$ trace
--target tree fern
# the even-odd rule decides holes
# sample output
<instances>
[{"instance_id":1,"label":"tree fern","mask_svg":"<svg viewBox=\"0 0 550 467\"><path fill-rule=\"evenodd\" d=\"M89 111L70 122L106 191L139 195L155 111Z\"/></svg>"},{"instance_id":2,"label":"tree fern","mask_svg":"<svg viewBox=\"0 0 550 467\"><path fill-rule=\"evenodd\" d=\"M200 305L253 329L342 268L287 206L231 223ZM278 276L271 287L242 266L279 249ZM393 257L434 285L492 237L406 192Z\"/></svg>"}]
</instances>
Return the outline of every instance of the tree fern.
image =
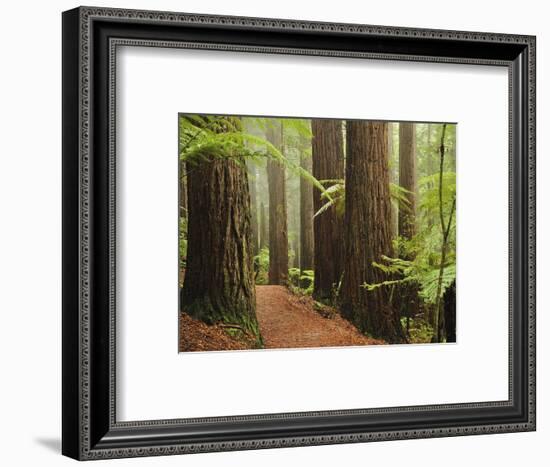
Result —
<instances>
[{"instance_id":1,"label":"tree fern","mask_svg":"<svg viewBox=\"0 0 550 467\"><path fill-rule=\"evenodd\" d=\"M394 241L394 250L402 256L394 258L382 257L380 261L372 264L387 275L388 279L374 284L362 284L369 292L381 287L396 287L413 281L418 284L419 294L425 303L434 305L456 278L455 232L456 226L454 216L450 226L449 247L446 255L440 293L438 298L438 278L441 268L441 248L442 236L438 220L439 204L439 173L421 178L419 182L419 200L417 218L419 225L418 233L410 240L399 237ZM450 213L455 209L454 200L456 196L456 174L452 172L444 172L442 177L443 183L443 210L445 218L451 218ZM404 260L403 257L414 258L412 261ZM394 196L400 196L396 192Z\"/></svg>"},{"instance_id":2,"label":"tree fern","mask_svg":"<svg viewBox=\"0 0 550 467\"><path fill-rule=\"evenodd\" d=\"M241 121L236 117L207 116L197 115L184 115L179 118L179 158L187 163L191 171L194 165L219 159L231 160L244 166L246 159L258 160L269 158L277 161L293 172L307 180L324 193L324 188L313 175L283 155L278 149L265 139L251 134L243 130ZM289 119L284 124L306 133L306 125L298 122L289 123ZM268 125L270 119L258 118L253 118L252 121Z\"/></svg>"},{"instance_id":3,"label":"tree fern","mask_svg":"<svg viewBox=\"0 0 550 467\"><path fill-rule=\"evenodd\" d=\"M314 215L316 217L334 206L338 215L343 215L345 208L345 183L343 179L334 179L332 180L321 180L320 185L325 186L330 185L322 191L320 195L321 199L326 201ZM406 195L410 193L409 191L398 185L390 182L390 195L393 201L399 202L401 206L406 209L410 202Z\"/></svg>"}]
</instances>

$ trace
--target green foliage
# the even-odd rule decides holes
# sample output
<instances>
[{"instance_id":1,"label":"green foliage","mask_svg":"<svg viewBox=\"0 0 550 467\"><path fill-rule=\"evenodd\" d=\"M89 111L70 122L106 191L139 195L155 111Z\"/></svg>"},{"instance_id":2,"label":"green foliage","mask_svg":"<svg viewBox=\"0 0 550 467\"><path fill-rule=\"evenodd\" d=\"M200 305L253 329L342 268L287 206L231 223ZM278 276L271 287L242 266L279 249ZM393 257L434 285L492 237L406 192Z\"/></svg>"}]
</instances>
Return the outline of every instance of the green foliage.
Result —
<instances>
[{"instance_id":1,"label":"green foliage","mask_svg":"<svg viewBox=\"0 0 550 467\"><path fill-rule=\"evenodd\" d=\"M300 277L301 287L305 290L306 294L310 295L313 293L314 277L314 271L312 270L304 270L301 275Z\"/></svg>"},{"instance_id":2,"label":"green foliage","mask_svg":"<svg viewBox=\"0 0 550 467\"><path fill-rule=\"evenodd\" d=\"M292 287L299 290L292 290L296 293L310 295L313 293L314 277L314 270L306 270L302 271L298 268L290 268L288 272L289 274L289 282Z\"/></svg>"},{"instance_id":3,"label":"green foliage","mask_svg":"<svg viewBox=\"0 0 550 467\"><path fill-rule=\"evenodd\" d=\"M256 285L264 285L268 284L269 262L269 248L262 248L259 253L253 258L254 263L255 281Z\"/></svg>"},{"instance_id":4,"label":"green foliage","mask_svg":"<svg viewBox=\"0 0 550 467\"><path fill-rule=\"evenodd\" d=\"M441 133L444 125L439 124L426 124L416 123L416 139L417 169L419 178L439 172L439 166L440 160L439 147L441 140ZM455 172L456 148L456 125L447 125L445 135L444 142L446 150L445 155L444 171ZM398 146L398 137L395 144Z\"/></svg>"},{"instance_id":5,"label":"green foliage","mask_svg":"<svg viewBox=\"0 0 550 467\"><path fill-rule=\"evenodd\" d=\"M248 165L249 180L255 183L255 204L259 220L260 206L264 206L265 218L269 216L269 191L265 168L267 161L274 160L284 165L287 170L286 179L289 265L298 265L295 259L300 237L300 176L309 181L314 187L315 196L320 196L322 206L313 216L318 216L333 208L340 217L344 214L346 201L344 179L317 180L299 165L304 158L311 157L311 121L304 119L179 115L179 156L185 163L187 174L191 174L197 164L220 159L231 160L242 166ZM393 298L399 298L400 287L419 291L419 311L434 309L439 300L456 277L456 229L454 215L451 223L440 293L438 283L442 254L442 241L439 186L440 148L443 124L420 124L416 125L416 169L418 174L416 208L417 234L411 239L398 238L394 240L394 257L382 257L374 265L385 274L382 282L362 285L370 292L384 286L389 289ZM444 137L445 152L442 180L442 209L444 221L448 222L455 209L456 189L455 163L456 159L455 125L447 125ZM390 180L390 192L393 206L397 209L408 210L410 192L396 183L399 179L399 124L394 123L390 126L392 142L389 160ZM311 295L313 289L314 273L293 267L288 270L290 290L299 295ZM433 332L431 325L418 315L408 317L409 342L430 342ZM269 266L269 248L263 248L254 258L255 284L268 284ZM179 249L181 266L185 267L187 248L186 219L180 219ZM266 129L277 128L281 133L281 145L276 147L266 139ZM335 284L333 298L326 303L336 306L340 284ZM313 307L327 307L319 302L315 302ZM237 334L239 329L229 329L228 333ZM403 317L403 327L408 324Z\"/></svg>"},{"instance_id":6,"label":"green foliage","mask_svg":"<svg viewBox=\"0 0 550 467\"><path fill-rule=\"evenodd\" d=\"M420 200L420 212L426 220L438 218L439 202L439 173L420 178L419 180ZM443 172L443 207L445 216L447 220L452 205L452 201L456 194L456 172Z\"/></svg>"},{"instance_id":7,"label":"green foliage","mask_svg":"<svg viewBox=\"0 0 550 467\"><path fill-rule=\"evenodd\" d=\"M260 138L243 132L241 120L235 117L213 116L185 115L179 118L179 151L180 159L185 161L190 166L196 165L202 162L206 162L221 158L234 160L238 164L244 164L247 157L251 158L264 156L250 147L255 144L265 146L266 150L275 153L279 153L271 144Z\"/></svg>"},{"instance_id":8,"label":"green foliage","mask_svg":"<svg viewBox=\"0 0 550 467\"><path fill-rule=\"evenodd\" d=\"M439 208L439 173L422 178L419 182L420 200L418 221L419 225L418 234L408 243L403 245L404 250L408 249L416 256L415 261L418 265L418 269L422 271L420 275L421 292L424 299L430 303L435 303L437 299L437 283L441 258L441 249L443 238L441 230L441 224ZM453 215L448 241L446 258L444 266L441 296L456 277L456 216L454 216L456 195L456 172L444 172L442 179L442 209L445 225Z\"/></svg>"},{"instance_id":9,"label":"green foliage","mask_svg":"<svg viewBox=\"0 0 550 467\"><path fill-rule=\"evenodd\" d=\"M343 179L338 179L334 180L321 180L320 184L327 188L320 195L322 200L326 201L314 215L316 217L334 206L338 215L343 215L345 210L345 183ZM394 183L390 183L390 195L393 201L400 203L400 206L407 207L410 203L407 196L410 192L404 188Z\"/></svg>"},{"instance_id":10,"label":"green foliage","mask_svg":"<svg viewBox=\"0 0 550 467\"><path fill-rule=\"evenodd\" d=\"M285 134L285 138L302 138L311 139L312 135L311 124L309 119L281 119L281 120Z\"/></svg>"},{"instance_id":11,"label":"green foliage","mask_svg":"<svg viewBox=\"0 0 550 467\"><path fill-rule=\"evenodd\" d=\"M439 267L428 271L420 277L421 291L421 296L429 303L435 303L437 299L437 289L439 273ZM442 279L442 296L445 291L453 282L456 278L456 264L450 263L444 269Z\"/></svg>"},{"instance_id":12,"label":"green foliage","mask_svg":"<svg viewBox=\"0 0 550 467\"><path fill-rule=\"evenodd\" d=\"M306 179L323 192L324 188L312 175L298 164L285 157L281 151L264 138L255 135L243 129L243 121L237 117L194 115L180 115L179 122L179 153L180 159L185 161L188 166L188 171L192 170L192 166L218 159L228 159L245 166L247 158L258 162L266 158L275 160L282 164L289 170ZM279 119L283 125L295 130L301 128L305 132L305 125L296 119ZM254 118L251 122L261 122L265 125L273 124L273 119L264 119Z\"/></svg>"},{"instance_id":13,"label":"green foliage","mask_svg":"<svg viewBox=\"0 0 550 467\"><path fill-rule=\"evenodd\" d=\"M431 304L435 304L437 300L437 287L439 271L439 264L436 259L441 256L434 253L427 252L425 255L420 253L411 261L404 260L400 258L391 258L383 256L383 263L373 262L373 265L385 273L390 277L397 277L397 279L391 279L373 284L364 283L363 286L369 291L373 291L380 287L396 286L411 282L416 282L419 286L419 293L426 303ZM442 294L452 283L456 276L456 266L453 261L447 264L444 270L442 288ZM403 242L403 239L397 240Z\"/></svg>"},{"instance_id":14,"label":"green foliage","mask_svg":"<svg viewBox=\"0 0 550 467\"><path fill-rule=\"evenodd\" d=\"M409 330L408 339L409 343L417 344L420 343L430 343L432 339L433 333L433 329L429 323L425 319L421 318L410 318L409 321ZM407 318L401 318L401 323L404 329L407 327Z\"/></svg>"},{"instance_id":15,"label":"green foliage","mask_svg":"<svg viewBox=\"0 0 550 467\"><path fill-rule=\"evenodd\" d=\"M285 135L285 139L290 139L289 143L295 146L297 145L294 140L300 137L311 139L312 135L310 119L286 118L277 118L255 117L245 117L244 120L252 126L254 126L263 131L267 130L269 128L273 128L275 121L279 122L282 126L282 130Z\"/></svg>"},{"instance_id":16,"label":"green foliage","mask_svg":"<svg viewBox=\"0 0 550 467\"><path fill-rule=\"evenodd\" d=\"M418 285L420 296L426 304L433 305L438 301L437 288L440 269L442 236L439 214L439 174L424 177L419 181L420 201L417 215L418 233L410 240L399 237L394 241L394 249L399 254L396 258L383 257L381 262L372 263L387 275L388 279L379 283L362 285L368 290L372 291L380 287L397 287L403 284L413 282ZM442 282L441 297L456 278L455 226L455 217L453 217ZM450 217L451 211L455 209L454 202L456 194L456 177L454 172L444 172L443 177L443 212L446 223ZM402 258L415 258L410 261Z\"/></svg>"},{"instance_id":17,"label":"green foliage","mask_svg":"<svg viewBox=\"0 0 550 467\"><path fill-rule=\"evenodd\" d=\"M405 209L403 210L409 211L410 201L408 197L411 193L410 191L404 188L397 184L390 182L390 194L392 201L396 202L400 209Z\"/></svg>"},{"instance_id":18,"label":"green foliage","mask_svg":"<svg viewBox=\"0 0 550 467\"><path fill-rule=\"evenodd\" d=\"M288 272L289 282L293 285L297 287L299 287L300 277L300 269L298 268L289 268Z\"/></svg>"},{"instance_id":19,"label":"green foliage","mask_svg":"<svg viewBox=\"0 0 550 467\"><path fill-rule=\"evenodd\" d=\"M321 207L314 215L314 218L331 208L334 207L338 215L343 215L345 208L345 184L343 179L338 179L336 180L324 180L320 181L321 185L326 188L321 192L320 199L326 202Z\"/></svg>"}]
</instances>

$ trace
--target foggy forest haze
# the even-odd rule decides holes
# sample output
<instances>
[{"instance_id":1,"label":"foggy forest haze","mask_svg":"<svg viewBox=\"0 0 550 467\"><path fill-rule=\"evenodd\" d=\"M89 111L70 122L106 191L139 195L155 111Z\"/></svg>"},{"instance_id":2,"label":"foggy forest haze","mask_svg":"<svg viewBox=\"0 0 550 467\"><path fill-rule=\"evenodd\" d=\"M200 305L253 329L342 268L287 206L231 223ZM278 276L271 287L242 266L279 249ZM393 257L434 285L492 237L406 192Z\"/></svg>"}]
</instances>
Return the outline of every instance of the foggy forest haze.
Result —
<instances>
[{"instance_id":1,"label":"foggy forest haze","mask_svg":"<svg viewBox=\"0 0 550 467\"><path fill-rule=\"evenodd\" d=\"M191 351L456 342L456 124L429 123L179 114L179 351Z\"/></svg>"}]
</instances>

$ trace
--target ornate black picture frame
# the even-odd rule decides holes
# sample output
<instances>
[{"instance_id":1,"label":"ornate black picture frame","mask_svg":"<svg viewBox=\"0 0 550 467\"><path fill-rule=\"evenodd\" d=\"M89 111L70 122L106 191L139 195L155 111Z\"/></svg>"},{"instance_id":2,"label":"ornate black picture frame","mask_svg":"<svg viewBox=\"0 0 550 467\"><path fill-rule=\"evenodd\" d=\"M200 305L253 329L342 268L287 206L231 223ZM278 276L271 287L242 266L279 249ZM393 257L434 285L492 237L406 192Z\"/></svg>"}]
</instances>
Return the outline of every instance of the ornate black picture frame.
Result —
<instances>
[{"instance_id":1,"label":"ornate black picture frame","mask_svg":"<svg viewBox=\"0 0 550 467\"><path fill-rule=\"evenodd\" d=\"M343 443L525 431L535 430L535 38L530 36L329 23L81 7L63 13L63 435L63 454L80 460ZM268 53L489 65L507 67L509 78L509 227L510 256L509 261L509 363L509 400L479 403L273 414L138 422L117 422L115 414L115 317L114 282L115 260L114 237L114 61L117 45L144 45L152 47L178 47Z\"/></svg>"}]
</instances>

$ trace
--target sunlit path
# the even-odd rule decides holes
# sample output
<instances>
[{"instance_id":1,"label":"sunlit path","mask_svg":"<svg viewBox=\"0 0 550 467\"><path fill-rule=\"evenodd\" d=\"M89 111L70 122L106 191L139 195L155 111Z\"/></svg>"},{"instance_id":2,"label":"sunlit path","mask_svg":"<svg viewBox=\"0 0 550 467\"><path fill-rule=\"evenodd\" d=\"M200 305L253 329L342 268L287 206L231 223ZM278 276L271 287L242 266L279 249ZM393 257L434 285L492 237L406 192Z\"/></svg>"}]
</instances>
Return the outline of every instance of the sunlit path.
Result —
<instances>
[{"instance_id":1,"label":"sunlit path","mask_svg":"<svg viewBox=\"0 0 550 467\"><path fill-rule=\"evenodd\" d=\"M265 348L284 348L342 346L377 344L381 342L362 335L355 327L345 320L337 313L326 314L325 317L312 308L313 301L308 297L297 297L282 286L266 285L256 287L256 312Z\"/></svg>"}]
</instances>

